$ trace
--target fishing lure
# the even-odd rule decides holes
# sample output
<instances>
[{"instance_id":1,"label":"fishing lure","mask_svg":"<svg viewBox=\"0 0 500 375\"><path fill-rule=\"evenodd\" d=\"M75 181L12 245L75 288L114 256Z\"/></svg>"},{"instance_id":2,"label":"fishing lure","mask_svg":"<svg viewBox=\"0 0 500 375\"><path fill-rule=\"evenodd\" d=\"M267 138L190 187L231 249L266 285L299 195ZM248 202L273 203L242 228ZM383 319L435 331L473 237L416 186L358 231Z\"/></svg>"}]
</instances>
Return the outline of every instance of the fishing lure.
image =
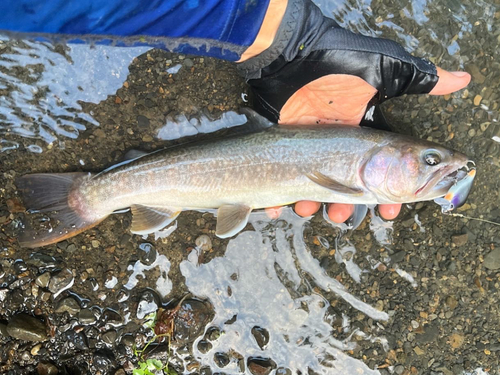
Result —
<instances>
[{"instance_id":1,"label":"fishing lure","mask_svg":"<svg viewBox=\"0 0 500 375\"><path fill-rule=\"evenodd\" d=\"M452 211L457 208L463 205L466 201L472 188L474 179L476 175L476 168L471 168L464 177L455 183L448 191L444 197L437 198L433 201L441 206L443 213L447 213Z\"/></svg>"}]
</instances>

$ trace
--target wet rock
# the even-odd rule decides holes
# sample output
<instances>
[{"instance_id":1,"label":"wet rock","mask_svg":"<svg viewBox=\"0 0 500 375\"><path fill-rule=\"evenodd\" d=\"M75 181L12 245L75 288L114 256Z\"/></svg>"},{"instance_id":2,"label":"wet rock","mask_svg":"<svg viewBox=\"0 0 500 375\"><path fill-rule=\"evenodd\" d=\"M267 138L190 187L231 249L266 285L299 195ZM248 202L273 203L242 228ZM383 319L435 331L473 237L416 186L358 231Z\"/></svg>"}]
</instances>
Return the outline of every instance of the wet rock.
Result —
<instances>
[{"instance_id":1,"label":"wet rock","mask_svg":"<svg viewBox=\"0 0 500 375\"><path fill-rule=\"evenodd\" d=\"M403 261L406 255L406 252L404 251L400 251L396 253L395 253L390 256L392 264L393 263L399 263ZM413 243L412 244L413 246Z\"/></svg>"},{"instance_id":2,"label":"wet rock","mask_svg":"<svg viewBox=\"0 0 500 375\"><path fill-rule=\"evenodd\" d=\"M0 289L0 302L6 301L4 300L6 299L9 292L9 289Z\"/></svg>"},{"instance_id":3,"label":"wet rock","mask_svg":"<svg viewBox=\"0 0 500 375\"><path fill-rule=\"evenodd\" d=\"M180 345L193 341L205 331L205 327L212 319L214 314L212 306L207 302L203 302L196 299L188 299L183 301L174 318L174 340Z\"/></svg>"},{"instance_id":4,"label":"wet rock","mask_svg":"<svg viewBox=\"0 0 500 375\"><path fill-rule=\"evenodd\" d=\"M36 285L41 286L39 287L45 288L49 285L50 279L51 277L49 272L46 272L37 277L35 281Z\"/></svg>"},{"instance_id":5,"label":"wet rock","mask_svg":"<svg viewBox=\"0 0 500 375\"><path fill-rule=\"evenodd\" d=\"M131 239L131 235L127 233L126 233L121 236L120 241L119 243L120 247L124 248L125 247L129 244Z\"/></svg>"},{"instance_id":6,"label":"wet rock","mask_svg":"<svg viewBox=\"0 0 500 375\"><path fill-rule=\"evenodd\" d=\"M64 269L55 275L51 277L48 287L49 290L57 296L58 294L72 286L74 282L74 278L72 272L68 269Z\"/></svg>"},{"instance_id":7,"label":"wet rock","mask_svg":"<svg viewBox=\"0 0 500 375\"><path fill-rule=\"evenodd\" d=\"M73 330L70 330L63 333L63 336L67 342L71 343L76 349L81 350L88 350L89 346L87 342L87 338L84 334L83 332L77 332Z\"/></svg>"},{"instance_id":8,"label":"wet rock","mask_svg":"<svg viewBox=\"0 0 500 375\"><path fill-rule=\"evenodd\" d=\"M151 290L146 290L141 296L138 305L136 314L138 319L142 319L146 316L158 310L159 303L159 299L155 292Z\"/></svg>"},{"instance_id":9,"label":"wet rock","mask_svg":"<svg viewBox=\"0 0 500 375\"><path fill-rule=\"evenodd\" d=\"M29 265L39 268L44 269L52 269L56 267L60 262L55 258L46 254L40 253L32 253L26 263Z\"/></svg>"},{"instance_id":10,"label":"wet rock","mask_svg":"<svg viewBox=\"0 0 500 375\"><path fill-rule=\"evenodd\" d=\"M117 334L116 330L109 330L102 335L102 339L106 344L110 345L114 345L116 341L117 335Z\"/></svg>"},{"instance_id":11,"label":"wet rock","mask_svg":"<svg viewBox=\"0 0 500 375\"><path fill-rule=\"evenodd\" d=\"M276 369L276 375L292 375L292 373L290 369L282 367L280 367Z\"/></svg>"},{"instance_id":12,"label":"wet rock","mask_svg":"<svg viewBox=\"0 0 500 375\"><path fill-rule=\"evenodd\" d=\"M211 327L211 328L207 330L207 339L211 341L211 342L215 341L221 336L221 332L218 327Z\"/></svg>"},{"instance_id":13,"label":"wet rock","mask_svg":"<svg viewBox=\"0 0 500 375\"><path fill-rule=\"evenodd\" d=\"M483 84L486 78L480 71L480 70L477 65L473 64L468 64L466 65L465 66L465 70L469 73L471 74L473 82L480 84Z\"/></svg>"},{"instance_id":14,"label":"wet rock","mask_svg":"<svg viewBox=\"0 0 500 375\"><path fill-rule=\"evenodd\" d=\"M66 249L67 252L72 253L77 249L75 244L69 244Z\"/></svg>"},{"instance_id":15,"label":"wet rock","mask_svg":"<svg viewBox=\"0 0 500 375\"><path fill-rule=\"evenodd\" d=\"M139 260L146 265L152 265L156 259L157 257L157 252L152 244L148 243L142 243L138 246L141 251L139 253Z\"/></svg>"},{"instance_id":16,"label":"wet rock","mask_svg":"<svg viewBox=\"0 0 500 375\"><path fill-rule=\"evenodd\" d=\"M453 244L458 247L462 246L466 244L468 240L468 235L466 232L465 234L455 235L452 236L452 244Z\"/></svg>"},{"instance_id":17,"label":"wet rock","mask_svg":"<svg viewBox=\"0 0 500 375\"><path fill-rule=\"evenodd\" d=\"M159 344L157 345L152 345L148 346L144 353L145 357L153 359L156 359L167 362L171 357L171 348L166 344Z\"/></svg>"},{"instance_id":18,"label":"wet rock","mask_svg":"<svg viewBox=\"0 0 500 375\"><path fill-rule=\"evenodd\" d=\"M47 339L45 324L39 320L27 314L22 313L12 317L8 323L7 327L7 331L10 336L16 339L35 342L44 341Z\"/></svg>"},{"instance_id":19,"label":"wet rock","mask_svg":"<svg viewBox=\"0 0 500 375\"><path fill-rule=\"evenodd\" d=\"M110 369L116 366L116 362L114 358L114 356L112 352L107 350L102 350L97 352L96 352L93 359L93 364L96 369L104 373L108 373Z\"/></svg>"},{"instance_id":20,"label":"wet rock","mask_svg":"<svg viewBox=\"0 0 500 375\"><path fill-rule=\"evenodd\" d=\"M445 301L447 306L452 310L456 308L458 304L458 302L455 296L448 296Z\"/></svg>"},{"instance_id":21,"label":"wet rock","mask_svg":"<svg viewBox=\"0 0 500 375\"><path fill-rule=\"evenodd\" d=\"M135 344L135 340L132 334L127 334L122 336L120 343L126 347L132 348Z\"/></svg>"},{"instance_id":22,"label":"wet rock","mask_svg":"<svg viewBox=\"0 0 500 375\"><path fill-rule=\"evenodd\" d=\"M500 269L500 248L495 249L485 256L483 266L488 269L493 270L495 270Z\"/></svg>"},{"instance_id":23,"label":"wet rock","mask_svg":"<svg viewBox=\"0 0 500 375\"><path fill-rule=\"evenodd\" d=\"M120 290L117 296L117 301L121 303L122 302L124 302L128 300L130 296L130 293L128 291L121 289L123 290Z\"/></svg>"},{"instance_id":24,"label":"wet rock","mask_svg":"<svg viewBox=\"0 0 500 375\"><path fill-rule=\"evenodd\" d=\"M20 274L26 271L27 270L27 266L25 262L21 260L17 260L19 261L14 262L13 266L15 274Z\"/></svg>"},{"instance_id":25,"label":"wet rock","mask_svg":"<svg viewBox=\"0 0 500 375\"><path fill-rule=\"evenodd\" d=\"M8 337L9 335L7 331L7 325L6 325L2 323L0 323L0 337Z\"/></svg>"},{"instance_id":26,"label":"wet rock","mask_svg":"<svg viewBox=\"0 0 500 375\"><path fill-rule=\"evenodd\" d=\"M421 334L416 335L416 340L420 343L426 343L433 342L439 334L439 329L436 327L429 325L424 328L424 332Z\"/></svg>"},{"instance_id":27,"label":"wet rock","mask_svg":"<svg viewBox=\"0 0 500 375\"><path fill-rule=\"evenodd\" d=\"M276 368L276 363L269 358L255 357L250 357L247 361L247 366L249 371L254 375L268 375L272 370Z\"/></svg>"},{"instance_id":28,"label":"wet rock","mask_svg":"<svg viewBox=\"0 0 500 375\"><path fill-rule=\"evenodd\" d=\"M80 306L78 302L72 297L68 297L60 301L57 306L55 310L56 313L61 313L68 312L70 316L74 316L78 314L80 310Z\"/></svg>"},{"instance_id":29,"label":"wet rock","mask_svg":"<svg viewBox=\"0 0 500 375\"><path fill-rule=\"evenodd\" d=\"M252 328L251 332L255 339L260 349L263 350L267 345L269 341L269 333L266 329L256 326Z\"/></svg>"},{"instance_id":30,"label":"wet rock","mask_svg":"<svg viewBox=\"0 0 500 375\"><path fill-rule=\"evenodd\" d=\"M201 367L199 371L199 374L202 375L212 375L212 373L211 369L207 366L205 367Z\"/></svg>"},{"instance_id":31,"label":"wet rock","mask_svg":"<svg viewBox=\"0 0 500 375\"><path fill-rule=\"evenodd\" d=\"M56 375L58 374L58 370L57 367L50 363L43 362L39 362L36 368L37 372L38 375Z\"/></svg>"},{"instance_id":32,"label":"wet rock","mask_svg":"<svg viewBox=\"0 0 500 375\"><path fill-rule=\"evenodd\" d=\"M137 118L137 122L139 127L148 127L150 123L150 121L147 117L142 115L138 115Z\"/></svg>"},{"instance_id":33,"label":"wet rock","mask_svg":"<svg viewBox=\"0 0 500 375\"><path fill-rule=\"evenodd\" d=\"M42 349L42 344L38 344L36 345L32 348L30 352L31 354L31 355L35 356L39 354L41 347Z\"/></svg>"},{"instance_id":34,"label":"wet rock","mask_svg":"<svg viewBox=\"0 0 500 375\"><path fill-rule=\"evenodd\" d=\"M198 344L198 349L201 353L205 354L209 352L212 348L213 347L211 343L209 341L205 340L200 340Z\"/></svg>"},{"instance_id":35,"label":"wet rock","mask_svg":"<svg viewBox=\"0 0 500 375\"><path fill-rule=\"evenodd\" d=\"M220 368L224 368L225 367L230 363L230 359L228 355L226 353L222 353L218 352L219 353L215 353L214 357L214 361L216 365Z\"/></svg>"},{"instance_id":36,"label":"wet rock","mask_svg":"<svg viewBox=\"0 0 500 375\"><path fill-rule=\"evenodd\" d=\"M192 60L188 58L187 58L183 61L183 65L188 68L191 68L194 64Z\"/></svg>"},{"instance_id":37,"label":"wet rock","mask_svg":"<svg viewBox=\"0 0 500 375\"><path fill-rule=\"evenodd\" d=\"M114 326L118 326L123 324L123 318L120 314L113 310L108 308L103 313L101 317L102 320L106 323Z\"/></svg>"},{"instance_id":38,"label":"wet rock","mask_svg":"<svg viewBox=\"0 0 500 375\"><path fill-rule=\"evenodd\" d=\"M113 374L116 375L126 375L126 373L124 369L119 369Z\"/></svg>"}]
</instances>

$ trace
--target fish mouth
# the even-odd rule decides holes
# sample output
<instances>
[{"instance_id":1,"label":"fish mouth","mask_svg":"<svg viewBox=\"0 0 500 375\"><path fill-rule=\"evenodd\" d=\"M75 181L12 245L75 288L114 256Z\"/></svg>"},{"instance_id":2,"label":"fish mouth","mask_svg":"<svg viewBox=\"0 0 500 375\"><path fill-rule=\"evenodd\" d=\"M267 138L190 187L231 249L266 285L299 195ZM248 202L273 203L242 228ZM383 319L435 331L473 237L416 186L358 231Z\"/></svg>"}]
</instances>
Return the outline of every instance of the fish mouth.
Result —
<instances>
[{"instance_id":1,"label":"fish mouth","mask_svg":"<svg viewBox=\"0 0 500 375\"><path fill-rule=\"evenodd\" d=\"M445 195L450 188L458 181L464 178L469 170L469 163L475 164L469 159L465 164L446 166L439 169L430 176L419 189L416 190L415 195L418 198L434 199Z\"/></svg>"}]
</instances>

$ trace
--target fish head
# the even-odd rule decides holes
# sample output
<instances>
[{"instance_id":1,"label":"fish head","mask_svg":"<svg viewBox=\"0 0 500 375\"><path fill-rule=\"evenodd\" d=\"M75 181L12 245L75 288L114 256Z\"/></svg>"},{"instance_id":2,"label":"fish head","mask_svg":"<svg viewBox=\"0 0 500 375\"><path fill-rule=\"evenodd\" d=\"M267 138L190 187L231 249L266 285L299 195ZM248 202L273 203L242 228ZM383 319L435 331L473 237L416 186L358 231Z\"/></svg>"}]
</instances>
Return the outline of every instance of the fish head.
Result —
<instances>
[{"instance_id":1,"label":"fish head","mask_svg":"<svg viewBox=\"0 0 500 375\"><path fill-rule=\"evenodd\" d=\"M431 200L445 195L450 188L456 182L459 175L459 170L467 166L469 160L467 156L463 154L430 142L407 139L403 139L375 149L368 157L361 169L361 177L366 188L376 195L381 202L388 203L406 203L420 201Z\"/></svg>"}]
</instances>

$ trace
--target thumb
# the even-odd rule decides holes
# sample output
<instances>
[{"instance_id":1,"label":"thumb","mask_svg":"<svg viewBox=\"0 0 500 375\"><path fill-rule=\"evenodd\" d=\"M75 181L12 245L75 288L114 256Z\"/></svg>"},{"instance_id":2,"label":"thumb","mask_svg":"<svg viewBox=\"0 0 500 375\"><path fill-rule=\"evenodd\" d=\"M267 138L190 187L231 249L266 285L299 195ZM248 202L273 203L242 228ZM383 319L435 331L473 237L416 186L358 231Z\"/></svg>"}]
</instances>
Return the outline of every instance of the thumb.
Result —
<instances>
[{"instance_id":1,"label":"thumb","mask_svg":"<svg viewBox=\"0 0 500 375\"><path fill-rule=\"evenodd\" d=\"M460 90L464 88L470 83L471 77L469 73L465 72L450 72L440 68L436 67L439 79L437 83L434 88L430 91L429 95L445 95Z\"/></svg>"}]
</instances>

